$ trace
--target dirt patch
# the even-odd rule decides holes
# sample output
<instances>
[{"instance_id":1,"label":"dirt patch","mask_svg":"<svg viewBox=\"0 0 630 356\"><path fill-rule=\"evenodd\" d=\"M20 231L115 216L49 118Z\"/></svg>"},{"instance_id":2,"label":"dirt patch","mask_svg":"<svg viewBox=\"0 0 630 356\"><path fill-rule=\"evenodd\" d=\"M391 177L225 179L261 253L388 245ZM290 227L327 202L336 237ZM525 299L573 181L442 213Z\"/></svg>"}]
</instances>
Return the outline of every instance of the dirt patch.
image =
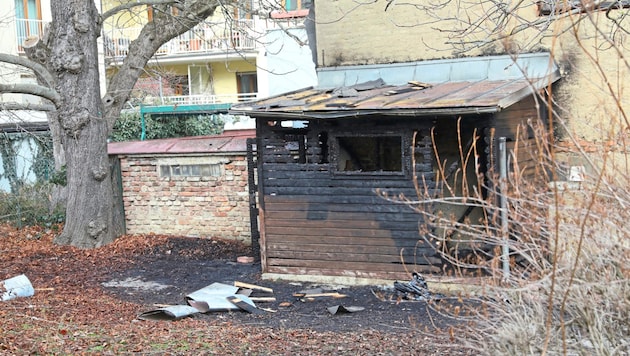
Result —
<instances>
[{"instance_id":1,"label":"dirt patch","mask_svg":"<svg viewBox=\"0 0 630 356\"><path fill-rule=\"evenodd\" d=\"M111 280L103 284L108 292L123 300L147 306L185 304L186 295L215 282L232 285L236 281L254 284L273 289L276 300L271 302L258 302L257 306L274 311L259 315L240 312L218 312L194 315L195 318L206 319L219 318L243 324L255 324L275 328L305 328L321 331L350 331L361 329L395 332L404 329L427 327L443 329L453 325L453 320L445 318L434 311L423 301L410 301L402 299L391 286L385 288L376 286L337 286L279 281L262 280L259 263L243 264L235 262L238 256L251 255L249 247L225 240L204 240L181 237L171 237L164 245L155 247L151 252L137 257L133 267L110 274ZM311 298L294 297L299 291L317 288L329 293L336 292L346 296L341 299L327 296ZM332 315L327 309L336 305L362 307L360 312ZM432 304L440 303L448 308L455 300L443 299ZM126 285L120 281L127 281Z\"/></svg>"},{"instance_id":2,"label":"dirt patch","mask_svg":"<svg viewBox=\"0 0 630 356\"><path fill-rule=\"evenodd\" d=\"M97 350L99 354L121 354L133 352L157 352L163 354L202 354L356 354L465 354L461 349L453 348L453 330L460 329L461 321L447 317L434 308L451 308L459 302L454 298L431 303L399 300L392 288L328 286L261 280L260 265L235 263L238 256L251 255L250 248L239 243L217 239L198 239L152 235L125 236L107 246L92 251L54 245L52 241L56 230L16 229L0 225L0 280L24 273L35 287L35 296L4 302L0 311L0 353L19 354L76 354L88 350ZM185 304L185 295L216 282L231 284L234 280L272 288L275 301L256 304L271 311L257 315L236 311L199 314L177 321L140 321L137 315L161 306ZM317 287L344 294L343 298L320 297L309 299L295 297L293 293ZM363 308L358 312L332 315L327 308L338 305ZM160 352L174 347L183 348L183 352Z\"/></svg>"}]
</instances>

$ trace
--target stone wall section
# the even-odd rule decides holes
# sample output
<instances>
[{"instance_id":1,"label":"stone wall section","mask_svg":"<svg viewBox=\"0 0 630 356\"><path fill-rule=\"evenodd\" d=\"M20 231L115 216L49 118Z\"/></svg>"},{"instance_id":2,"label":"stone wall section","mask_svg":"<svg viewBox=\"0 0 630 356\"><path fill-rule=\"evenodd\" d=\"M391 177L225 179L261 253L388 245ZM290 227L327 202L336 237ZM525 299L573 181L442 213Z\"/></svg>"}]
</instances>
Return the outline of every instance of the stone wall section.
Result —
<instances>
[{"instance_id":1,"label":"stone wall section","mask_svg":"<svg viewBox=\"0 0 630 356\"><path fill-rule=\"evenodd\" d=\"M134 234L150 233L186 236L196 236L206 238L215 237L238 240L251 243L247 173L247 165L245 156L166 157L130 156L120 156L124 205L127 233ZM221 164L221 176L161 176L159 167L164 164Z\"/></svg>"}]
</instances>

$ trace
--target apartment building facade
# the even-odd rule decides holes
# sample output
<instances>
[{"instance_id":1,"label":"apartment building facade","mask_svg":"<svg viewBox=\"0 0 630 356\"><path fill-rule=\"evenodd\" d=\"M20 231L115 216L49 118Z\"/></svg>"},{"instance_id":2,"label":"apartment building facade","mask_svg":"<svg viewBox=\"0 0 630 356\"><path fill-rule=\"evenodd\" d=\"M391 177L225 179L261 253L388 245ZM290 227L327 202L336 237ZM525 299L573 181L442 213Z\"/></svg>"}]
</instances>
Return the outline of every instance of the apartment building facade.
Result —
<instances>
[{"instance_id":1,"label":"apartment building facade","mask_svg":"<svg viewBox=\"0 0 630 356\"><path fill-rule=\"evenodd\" d=\"M0 191L15 191L23 184L32 183L41 178L46 179L51 172L51 152L47 152L50 147L48 138L40 135L48 130L47 119L45 112L34 110L14 110L14 105L27 106L36 106L42 103L41 99L35 96L26 94L0 93L0 159ZM51 18L48 0L1 0L0 5L0 31L3 35L3 39L0 43L0 53L24 56L24 51L21 45L28 36L41 36L45 25ZM10 65L0 65L0 84L36 84L36 78L29 72Z\"/></svg>"},{"instance_id":2,"label":"apartment building facade","mask_svg":"<svg viewBox=\"0 0 630 356\"><path fill-rule=\"evenodd\" d=\"M130 101L130 105L163 106L164 112L169 112L177 106L202 105L209 109L214 105L221 110L230 104L251 100L287 90L292 90L316 84L316 78L303 24L308 11L304 8L309 2L283 2L283 8L276 8L263 18L259 15L251 15L259 12L252 0L233 6L218 7L214 14L186 33L171 40L160 48L145 69L145 74L139 81ZM106 21L103 27L104 57L107 74L117 71L117 66L125 57L129 44L138 34L143 24L152 19L153 8L143 7L135 11L133 16L123 13ZM119 3L114 0L104 2L103 11Z\"/></svg>"}]
</instances>

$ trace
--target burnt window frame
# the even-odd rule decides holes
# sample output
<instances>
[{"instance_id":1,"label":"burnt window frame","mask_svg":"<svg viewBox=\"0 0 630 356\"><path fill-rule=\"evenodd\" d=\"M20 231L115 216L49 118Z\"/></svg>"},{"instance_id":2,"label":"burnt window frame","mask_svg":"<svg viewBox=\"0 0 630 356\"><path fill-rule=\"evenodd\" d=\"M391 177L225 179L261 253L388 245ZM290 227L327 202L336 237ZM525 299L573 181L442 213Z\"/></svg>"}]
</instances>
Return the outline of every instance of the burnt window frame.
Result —
<instances>
[{"instance_id":1,"label":"burnt window frame","mask_svg":"<svg viewBox=\"0 0 630 356\"><path fill-rule=\"evenodd\" d=\"M328 142L330 171L334 178L355 178L360 179L368 177L381 177L407 179L411 177L411 149L412 139L410 134L402 130L397 130L393 131L389 130L387 131L376 131L354 132L347 131L337 132L329 132ZM401 141L401 171L342 171L338 169L339 165L339 152L340 154L339 139L343 137L398 137Z\"/></svg>"}]
</instances>

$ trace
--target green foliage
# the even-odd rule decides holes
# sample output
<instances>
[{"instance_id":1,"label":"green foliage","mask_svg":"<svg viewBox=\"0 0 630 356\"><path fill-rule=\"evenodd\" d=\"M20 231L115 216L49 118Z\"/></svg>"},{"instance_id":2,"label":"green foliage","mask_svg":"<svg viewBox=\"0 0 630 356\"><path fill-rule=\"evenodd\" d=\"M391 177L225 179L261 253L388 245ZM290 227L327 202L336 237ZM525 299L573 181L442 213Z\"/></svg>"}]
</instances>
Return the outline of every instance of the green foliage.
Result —
<instances>
[{"instance_id":1,"label":"green foliage","mask_svg":"<svg viewBox=\"0 0 630 356\"><path fill-rule=\"evenodd\" d=\"M17 192L24 184L29 174L34 174L36 182L44 182L49 179L54 163L52 144L52 138L49 132L38 133L24 132L16 133L2 133L0 136L0 161L4 172L0 176L0 178L8 179L12 192ZM25 172L18 172L18 161L24 161L27 169ZM26 146L33 156L25 156L19 157L21 150L25 148Z\"/></svg>"},{"instance_id":2,"label":"green foliage","mask_svg":"<svg viewBox=\"0 0 630 356\"><path fill-rule=\"evenodd\" d=\"M39 225L42 226L51 226L65 221L65 211L60 207L51 208L50 196L53 188L53 184L39 183L40 184L22 186L17 192L5 193L7 192L0 192L0 222L6 222L11 223L19 227Z\"/></svg>"},{"instance_id":3,"label":"green foliage","mask_svg":"<svg viewBox=\"0 0 630 356\"><path fill-rule=\"evenodd\" d=\"M220 115L212 114L192 114L188 115L161 115L157 116L145 115L146 139L154 139L191 136L211 135L221 133L224 123ZM142 121L139 112L124 112L114 126L114 130L109 139L115 142L135 140L141 139L142 131Z\"/></svg>"},{"instance_id":4,"label":"green foliage","mask_svg":"<svg viewBox=\"0 0 630 356\"><path fill-rule=\"evenodd\" d=\"M66 165L63 165L60 170L55 170L52 174L49 181L50 183L55 184L62 186L66 186L67 182L67 176Z\"/></svg>"}]
</instances>

